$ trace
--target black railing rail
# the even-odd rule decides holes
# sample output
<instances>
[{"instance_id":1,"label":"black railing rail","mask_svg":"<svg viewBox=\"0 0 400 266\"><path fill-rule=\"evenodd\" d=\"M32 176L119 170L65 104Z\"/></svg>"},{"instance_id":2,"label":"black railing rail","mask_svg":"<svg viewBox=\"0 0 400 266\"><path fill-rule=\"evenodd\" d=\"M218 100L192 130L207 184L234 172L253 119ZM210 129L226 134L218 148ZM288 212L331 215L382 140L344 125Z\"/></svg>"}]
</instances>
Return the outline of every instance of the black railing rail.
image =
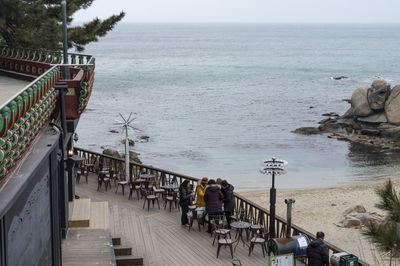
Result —
<instances>
[{"instance_id":1,"label":"black railing rail","mask_svg":"<svg viewBox=\"0 0 400 266\"><path fill-rule=\"evenodd\" d=\"M130 161L130 181L137 179L141 173L150 173L155 175L163 185L168 180L173 180L180 184L185 180L189 180L194 187L200 179L151 166ZM236 213L243 213L246 218L249 222L261 224L267 229L270 216L268 210L261 206L247 199L238 193L234 193L235 203L235 209ZM100 162L105 165L124 174L125 160L107 155L76 147L74 149L77 154L84 158L86 162L91 163L96 162ZM277 237L285 237L287 224L285 219L279 216L276 216L276 229L275 229ZM310 240L316 239L316 236L310 232L293 224L291 226L291 234L293 235L302 234L307 235ZM347 252L342 249L326 241L324 241L329 251L330 256L334 253ZM369 264L361 260L358 261L360 266L367 266Z\"/></svg>"}]
</instances>

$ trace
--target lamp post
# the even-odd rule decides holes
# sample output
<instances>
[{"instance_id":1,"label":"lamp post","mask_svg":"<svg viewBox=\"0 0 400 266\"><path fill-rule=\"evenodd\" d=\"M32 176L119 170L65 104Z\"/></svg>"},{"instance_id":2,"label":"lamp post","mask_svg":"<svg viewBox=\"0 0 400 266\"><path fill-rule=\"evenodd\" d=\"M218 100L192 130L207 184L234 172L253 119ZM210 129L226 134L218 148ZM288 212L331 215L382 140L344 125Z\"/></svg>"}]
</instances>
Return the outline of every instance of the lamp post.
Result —
<instances>
[{"instance_id":1,"label":"lamp post","mask_svg":"<svg viewBox=\"0 0 400 266\"><path fill-rule=\"evenodd\" d=\"M275 208L276 198L275 179L275 175L279 175L284 174L286 173L285 168L288 164L286 161L278 159L274 157L270 160L265 160L262 162L262 166L260 170L261 173L266 174L271 174L272 176L272 185L270 191L270 217L269 226L270 238L275 238Z\"/></svg>"}]
</instances>

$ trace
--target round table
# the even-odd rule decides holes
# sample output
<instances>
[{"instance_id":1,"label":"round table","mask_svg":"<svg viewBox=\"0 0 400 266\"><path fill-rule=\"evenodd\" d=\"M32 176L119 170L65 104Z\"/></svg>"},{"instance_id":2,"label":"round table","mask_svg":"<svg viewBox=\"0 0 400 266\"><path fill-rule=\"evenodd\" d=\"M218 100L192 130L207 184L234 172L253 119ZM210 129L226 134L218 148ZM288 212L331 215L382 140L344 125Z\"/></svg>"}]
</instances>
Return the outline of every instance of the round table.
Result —
<instances>
[{"instance_id":1,"label":"round table","mask_svg":"<svg viewBox=\"0 0 400 266\"><path fill-rule=\"evenodd\" d=\"M236 242L235 249L234 247L235 251L238 244L239 244L240 240L244 243L242 244L249 246L244 240L243 237L243 230L246 229L251 228L249 227L253 224L241 221L236 221L238 222L233 222L229 225L233 228L237 229L238 231L238 236L234 242L233 240L233 243Z\"/></svg>"},{"instance_id":2,"label":"round table","mask_svg":"<svg viewBox=\"0 0 400 266\"><path fill-rule=\"evenodd\" d=\"M174 184L169 184L167 185L161 186L162 189L163 187L163 189L172 191L179 188L179 186Z\"/></svg>"},{"instance_id":3,"label":"round table","mask_svg":"<svg viewBox=\"0 0 400 266\"><path fill-rule=\"evenodd\" d=\"M140 177L140 179L144 179L148 180L152 179L156 177L154 174L141 174Z\"/></svg>"}]
</instances>

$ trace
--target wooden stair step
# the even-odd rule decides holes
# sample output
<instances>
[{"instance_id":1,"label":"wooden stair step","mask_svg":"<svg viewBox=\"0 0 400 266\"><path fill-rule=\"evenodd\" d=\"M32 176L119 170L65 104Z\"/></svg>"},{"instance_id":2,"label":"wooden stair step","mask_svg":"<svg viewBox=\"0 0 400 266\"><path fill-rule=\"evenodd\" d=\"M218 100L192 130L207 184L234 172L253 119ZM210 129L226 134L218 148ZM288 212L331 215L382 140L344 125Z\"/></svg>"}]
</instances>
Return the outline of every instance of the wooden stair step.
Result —
<instances>
[{"instance_id":1,"label":"wooden stair step","mask_svg":"<svg viewBox=\"0 0 400 266\"><path fill-rule=\"evenodd\" d=\"M139 265L143 265L143 258L135 256L129 255L125 255L127 256L116 256L116 260L117 266L128 266Z\"/></svg>"},{"instance_id":2,"label":"wooden stair step","mask_svg":"<svg viewBox=\"0 0 400 266\"><path fill-rule=\"evenodd\" d=\"M118 245L120 246L115 246L113 247L114 249L115 256L121 256L132 255L132 247L128 246L122 246Z\"/></svg>"},{"instance_id":3,"label":"wooden stair step","mask_svg":"<svg viewBox=\"0 0 400 266\"><path fill-rule=\"evenodd\" d=\"M90 227L88 228L95 229L108 229L110 228L109 215L109 206L107 201L103 201L105 202L91 202L90 211Z\"/></svg>"},{"instance_id":4,"label":"wooden stair step","mask_svg":"<svg viewBox=\"0 0 400 266\"><path fill-rule=\"evenodd\" d=\"M67 238L62 241L62 264L66 266L84 266L91 265L108 266L116 264L114 253L111 243L111 238L108 230L98 229L78 228L74 228L68 230Z\"/></svg>"},{"instance_id":5,"label":"wooden stair step","mask_svg":"<svg viewBox=\"0 0 400 266\"><path fill-rule=\"evenodd\" d=\"M91 200L89 199L75 199L72 214L70 219L68 222L69 227L89 227L90 225L91 205Z\"/></svg>"}]
</instances>

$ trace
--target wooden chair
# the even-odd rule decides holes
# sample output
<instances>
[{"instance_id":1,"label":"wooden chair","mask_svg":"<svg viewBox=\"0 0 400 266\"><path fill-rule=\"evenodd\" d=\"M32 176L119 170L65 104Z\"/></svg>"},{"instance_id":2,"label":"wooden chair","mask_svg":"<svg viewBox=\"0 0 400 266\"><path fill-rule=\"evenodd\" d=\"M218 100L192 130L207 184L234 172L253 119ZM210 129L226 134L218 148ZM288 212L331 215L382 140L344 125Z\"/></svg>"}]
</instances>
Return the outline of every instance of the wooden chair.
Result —
<instances>
[{"instance_id":1,"label":"wooden chair","mask_svg":"<svg viewBox=\"0 0 400 266\"><path fill-rule=\"evenodd\" d=\"M152 202L154 208L155 201L157 201L158 207L160 210L159 200L158 202L158 197L157 197L153 194L147 190L142 188L140 188L141 194L143 195L144 199L143 209L145 208L146 202L147 200L148 206L148 212L150 207L150 202Z\"/></svg>"},{"instance_id":2,"label":"wooden chair","mask_svg":"<svg viewBox=\"0 0 400 266\"><path fill-rule=\"evenodd\" d=\"M253 250L255 245L257 244L261 245L262 250L263 254L263 257L265 257L265 253L267 253L267 251L266 242L268 238L268 234L265 232L264 228L261 228L257 230L257 232L256 236L252 237L250 241L249 251L249 255L247 256L251 256L250 255Z\"/></svg>"}]
</instances>

